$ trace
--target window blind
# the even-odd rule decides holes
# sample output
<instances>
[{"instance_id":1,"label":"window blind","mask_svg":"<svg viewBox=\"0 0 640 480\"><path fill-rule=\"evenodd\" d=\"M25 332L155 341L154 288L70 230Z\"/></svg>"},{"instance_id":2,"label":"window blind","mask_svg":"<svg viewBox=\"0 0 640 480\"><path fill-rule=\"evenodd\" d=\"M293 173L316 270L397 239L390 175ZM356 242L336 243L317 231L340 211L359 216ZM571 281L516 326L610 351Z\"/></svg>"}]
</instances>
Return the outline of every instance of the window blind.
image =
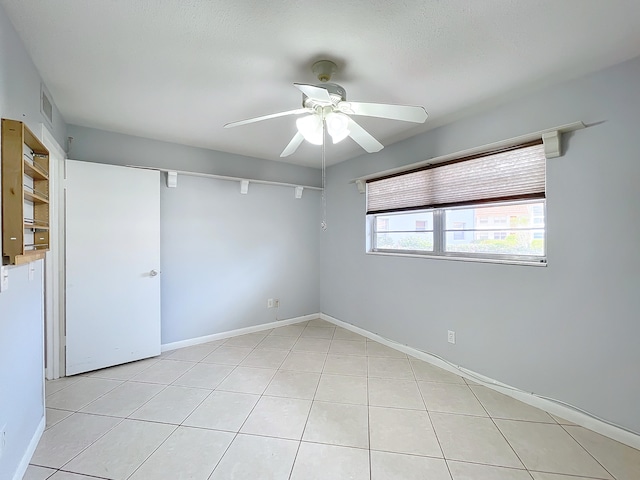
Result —
<instances>
[{"instance_id":1,"label":"window blind","mask_svg":"<svg viewBox=\"0 0 640 480\"><path fill-rule=\"evenodd\" d=\"M426 167L413 171L367 181L367 214L427 208L445 207L477 203L545 197L545 184L546 162L542 140L512 148L508 150L458 159Z\"/></svg>"}]
</instances>

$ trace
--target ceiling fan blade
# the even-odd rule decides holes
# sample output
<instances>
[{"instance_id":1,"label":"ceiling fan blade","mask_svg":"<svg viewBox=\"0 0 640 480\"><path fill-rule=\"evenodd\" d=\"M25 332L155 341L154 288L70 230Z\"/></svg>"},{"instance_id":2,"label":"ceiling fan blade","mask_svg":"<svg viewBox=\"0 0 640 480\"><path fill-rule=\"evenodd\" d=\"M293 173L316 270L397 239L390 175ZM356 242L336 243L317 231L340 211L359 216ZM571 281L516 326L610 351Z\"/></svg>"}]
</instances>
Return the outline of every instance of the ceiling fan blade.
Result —
<instances>
[{"instance_id":1,"label":"ceiling fan blade","mask_svg":"<svg viewBox=\"0 0 640 480\"><path fill-rule=\"evenodd\" d=\"M369 153L377 152L384 148L384 146L352 119L350 117L349 120L348 126L349 132L349 136L365 150Z\"/></svg>"},{"instance_id":2,"label":"ceiling fan blade","mask_svg":"<svg viewBox=\"0 0 640 480\"><path fill-rule=\"evenodd\" d=\"M320 102L328 104L332 103L331 97L326 89L314 85L294 83L294 86L298 88L304 94L311 99Z\"/></svg>"},{"instance_id":3,"label":"ceiling fan blade","mask_svg":"<svg viewBox=\"0 0 640 480\"><path fill-rule=\"evenodd\" d=\"M280 157L286 157L294 153L300 145L304 140L304 136L300 132L296 132L296 133L290 142L283 151L280 155Z\"/></svg>"},{"instance_id":4,"label":"ceiling fan blade","mask_svg":"<svg viewBox=\"0 0 640 480\"><path fill-rule=\"evenodd\" d=\"M428 116L426 110L421 106L414 106L372 103L352 102L342 102L337 107L342 111L349 114L366 116L384 118L419 123L424 123Z\"/></svg>"},{"instance_id":5,"label":"ceiling fan blade","mask_svg":"<svg viewBox=\"0 0 640 480\"><path fill-rule=\"evenodd\" d=\"M257 117L240 121L228 123L224 125L224 128L229 128L248 124L261 121L284 116L291 115L297 115L310 112L312 110L305 108L293 110Z\"/></svg>"}]
</instances>

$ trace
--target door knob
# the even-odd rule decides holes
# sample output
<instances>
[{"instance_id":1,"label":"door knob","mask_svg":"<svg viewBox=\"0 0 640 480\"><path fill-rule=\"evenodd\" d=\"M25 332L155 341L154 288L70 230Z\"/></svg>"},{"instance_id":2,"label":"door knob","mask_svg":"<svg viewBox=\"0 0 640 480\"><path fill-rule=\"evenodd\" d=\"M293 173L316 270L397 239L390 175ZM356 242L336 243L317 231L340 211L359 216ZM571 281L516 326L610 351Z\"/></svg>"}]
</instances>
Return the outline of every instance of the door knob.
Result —
<instances>
[{"instance_id":1,"label":"door knob","mask_svg":"<svg viewBox=\"0 0 640 480\"><path fill-rule=\"evenodd\" d=\"M149 274L152 278L153 277L157 276L159 272L155 270L151 270Z\"/></svg>"}]
</instances>

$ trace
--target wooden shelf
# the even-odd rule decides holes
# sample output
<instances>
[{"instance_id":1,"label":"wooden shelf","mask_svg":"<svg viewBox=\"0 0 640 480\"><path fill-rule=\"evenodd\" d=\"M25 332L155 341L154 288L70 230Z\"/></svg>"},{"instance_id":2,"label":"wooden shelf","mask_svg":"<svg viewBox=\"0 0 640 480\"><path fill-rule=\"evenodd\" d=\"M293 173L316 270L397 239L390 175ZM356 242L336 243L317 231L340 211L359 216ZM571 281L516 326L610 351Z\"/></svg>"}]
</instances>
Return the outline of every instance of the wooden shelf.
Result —
<instances>
[{"instance_id":1,"label":"wooden shelf","mask_svg":"<svg viewBox=\"0 0 640 480\"><path fill-rule=\"evenodd\" d=\"M48 250L50 237L49 226L50 213L49 196L49 152L23 122L2 118L2 165L2 264L19 265L42 259ZM25 158L25 154L29 157L33 156L33 161Z\"/></svg>"},{"instance_id":2,"label":"wooden shelf","mask_svg":"<svg viewBox=\"0 0 640 480\"><path fill-rule=\"evenodd\" d=\"M24 223L24 229L37 230L49 230L50 227L47 225L41 225L28 223Z\"/></svg>"},{"instance_id":3,"label":"wooden shelf","mask_svg":"<svg viewBox=\"0 0 640 480\"><path fill-rule=\"evenodd\" d=\"M35 204L47 204L49 203L48 199L45 198L41 195L35 192L29 192L28 190L24 190L24 199L27 200L31 201Z\"/></svg>"},{"instance_id":4,"label":"wooden shelf","mask_svg":"<svg viewBox=\"0 0 640 480\"><path fill-rule=\"evenodd\" d=\"M48 180L48 174L40 167L36 164L31 163L25 159L23 160L24 166L24 174L36 180Z\"/></svg>"}]
</instances>

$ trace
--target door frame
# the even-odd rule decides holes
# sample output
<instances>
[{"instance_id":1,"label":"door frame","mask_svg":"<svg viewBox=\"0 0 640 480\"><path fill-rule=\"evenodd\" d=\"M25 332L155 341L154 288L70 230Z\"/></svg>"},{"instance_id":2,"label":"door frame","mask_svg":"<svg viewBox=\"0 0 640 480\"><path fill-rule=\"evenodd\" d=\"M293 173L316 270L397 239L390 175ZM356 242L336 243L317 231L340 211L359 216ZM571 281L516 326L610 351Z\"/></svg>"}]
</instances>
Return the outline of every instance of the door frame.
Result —
<instances>
[{"instance_id":1,"label":"door frame","mask_svg":"<svg viewBox=\"0 0 640 480\"><path fill-rule=\"evenodd\" d=\"M41 124L41 140L50 153L49 181L50 219L50 249L45 256L44 267L44 301L45 323L45 378L50 380L65 376L65 253L65 207L65 169L66 153L49 130L45 124Z\"/></svg>"}]
</instances>

